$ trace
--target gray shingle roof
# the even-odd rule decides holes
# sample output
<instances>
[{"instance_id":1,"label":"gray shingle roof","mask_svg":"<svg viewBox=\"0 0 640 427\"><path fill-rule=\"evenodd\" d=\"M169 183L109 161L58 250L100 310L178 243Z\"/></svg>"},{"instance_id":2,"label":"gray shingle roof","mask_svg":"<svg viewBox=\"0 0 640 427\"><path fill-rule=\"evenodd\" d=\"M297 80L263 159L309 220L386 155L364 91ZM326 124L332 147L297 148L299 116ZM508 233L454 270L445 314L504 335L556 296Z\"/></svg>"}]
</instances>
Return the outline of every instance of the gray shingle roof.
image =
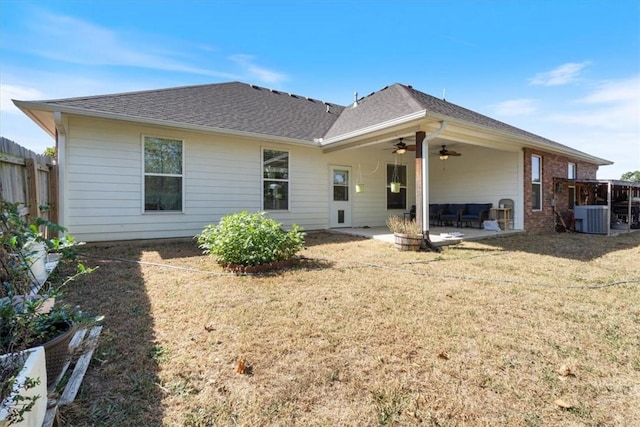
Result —
<instances>
[{"instance_id":1,"label":"gray shingle roof","mask_svg":"<svg viewBox=\"0 0 640 427\"><path fill-rule=\"evenodd\" d=\"M325 138L333 138L386 121L422 111L427 111L500 131L550 144L554 144L561 148L566 146L499 121L414 89L410 86L397 83L371 94L358 101L358 106L354 108L350 107L345 109L326 134Z\"/></svg>"},{"instance_id":2,"label":"gray shingle roof","mask_svg":"<svg viewBox=\"0 0 640 427\"><path fill-rule=\"evenodd\" d=\"M344 109L341 115L324 137L327 139L336 137L377 124L381 123L416 112L420 111L425 109L399 84L395 84L379 91L371 94L359 100L356 107L351 106Z\"/></svg>"},{"instance_id":3,"label":"gray shingle roof","mask_svg":"<svg viewBox=\"0 0 640 427\"><path fill-rule=\"evenodd\" d=\"M410 96L426 110L461 120L504 132L510 133L517 136L534 139L541 142L554 144L562 146L556 142L542 137L483 115L465 108L416 90L411 87L398 84L399 89L401 88L410 93Z\"/></svg>"},{"instance_id":4,"label":"gray shingle roof","mask_svg":"<svg viewBox=\"0 0 640 427\"><path fill-rule=\"evenodd\" d=\"M44 101L48 104L81 109L87 111L115 114L143 119L160 120L191 125L232 130L311 141L324 135L345 107L330 103L328 113L326 104L320 101L238 82L227 83L183 87L106 95Z\"/></svg>"},{"instance_id":5,"label":"gray shingle roof","mask_svg":"<svg viewBox=\"0 0 640 427\"><path fill-rule=\"evenodd\" d=\"M92 112L118 115L141 120L165 121L169 123L246 132L312 142L317 138L330 139L411 114L425 111L460 120L542 143L554 145L561 149L571 148L435 97L398 83L386 87L359 100L357 107L337 105L239 82L224 83L65 99L41 101L51 106L62 106Z\"/></svg>"}]
</instances>

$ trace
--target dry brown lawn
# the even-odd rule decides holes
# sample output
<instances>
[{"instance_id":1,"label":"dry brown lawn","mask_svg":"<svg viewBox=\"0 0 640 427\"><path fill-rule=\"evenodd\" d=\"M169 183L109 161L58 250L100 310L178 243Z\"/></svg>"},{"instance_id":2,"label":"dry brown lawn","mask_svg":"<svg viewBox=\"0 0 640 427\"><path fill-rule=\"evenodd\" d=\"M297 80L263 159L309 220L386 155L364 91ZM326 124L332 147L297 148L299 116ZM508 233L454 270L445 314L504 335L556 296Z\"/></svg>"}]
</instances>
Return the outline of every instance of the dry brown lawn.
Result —
<instances>
[{"instance_id":1,"label":"dry brown lawn","mask_svg":"<svg viewBox=\"0 0 640 427\"><path fill-rule=\"evenodd\" d=\"M66 299L89 312L106 316L100 343L77 400L62 411L62 421L71 426L361 426L394 425L625 426L640 425L640 233L611 237L578 234L522 235L461 244L438 253L400 253L384 242L325 233L307 235L307 248L291 270L268 275L238 276L225 273L210 257L202 256L194 241L170 241L86 246L82 262L100 268L69 287ZM239 360L246 362L244 372L238 373Z\"/></svg>"}]
</instances>

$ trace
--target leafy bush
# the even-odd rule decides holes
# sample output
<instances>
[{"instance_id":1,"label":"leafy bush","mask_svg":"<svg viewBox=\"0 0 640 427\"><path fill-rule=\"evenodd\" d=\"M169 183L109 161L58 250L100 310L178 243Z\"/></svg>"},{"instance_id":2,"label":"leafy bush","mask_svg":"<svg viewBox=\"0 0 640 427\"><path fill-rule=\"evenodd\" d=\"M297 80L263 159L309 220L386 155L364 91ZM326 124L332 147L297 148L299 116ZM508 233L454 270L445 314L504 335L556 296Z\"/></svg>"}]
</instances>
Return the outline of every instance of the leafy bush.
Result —
<instances>
[{"instance_id":1,"label":"leafy bush","mask_svg":"<svg viewBox=\"0 0 640 427\"><path fill-rule=\"evenodd\" d=\"M246 266L253 266L291 259L296 253L304 247L304 235L299 226L293 224L290 231L285 231L279 223L267 217L265 213L249 213L244 211L222 217L218 225L210 224L196 237L204 253L215 255L219 263Z\"/></svg>"},{"instance_id":2,"label":"leafy bush","mask_svg":"<svg viewBox=\"0 0 640 427\"><path fill-rule=\"evenodd\" d=\"M32 409L36 398L25 398L19 395L6 399L17 384L16 376L22 368L25 350L40 345L60 335L62 325L68 329L68 324L91 319L75 307L58 304L50 307L54 299L62 295L62 289L78 276L93 271L77 262L75 250L79 244L70 235L60 238L53 235L66 232L66 228L39 217L29 220L20 212L24 210L20 204L8 202L0 197L0 354L6 354L0 365L0 408L10 410L9 424L18 421L24 413ZM42 249L42 256L46 256L46 252L59 254L59 261L77 263L78 273L65 279L56 275L45 277L46 283L41 282L33 270L31 258L38 254L37 245ZM33 387L39 378L29 379L22 386Z\"/></svg>"},{"instance_id":3,"label":"leafy bush","mask_svg":"<svg viewBox=\"0 0 640 427\"><path fill-rule=\"evenodd\" d=\"M29 258L35 255L35 249L39 244L49 253L58 253L62 259L74 260L76 256L75 249L79 245L72 236L68 235L61 238L55 237L46 237L66 232L65 228L40 217L28 221L20 212L20 204L12 203L0 198L0 281L2 285L0 289L0 297L6 297L9 291L18 294L27 294L31 291L32 283L38 279L31 269Z\"/></svg>"}]
</instances>

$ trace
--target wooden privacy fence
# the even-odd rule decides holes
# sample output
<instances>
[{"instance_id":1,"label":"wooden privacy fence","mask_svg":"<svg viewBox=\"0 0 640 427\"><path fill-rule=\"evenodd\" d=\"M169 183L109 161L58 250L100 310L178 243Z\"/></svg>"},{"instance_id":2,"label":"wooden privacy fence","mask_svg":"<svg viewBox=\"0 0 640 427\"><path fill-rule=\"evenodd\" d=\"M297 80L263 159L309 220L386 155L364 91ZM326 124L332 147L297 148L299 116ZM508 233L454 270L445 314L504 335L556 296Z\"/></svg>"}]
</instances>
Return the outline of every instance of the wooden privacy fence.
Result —
<instances>
[{"instance_id":1,"label":"wooden privacy fence","mask_svg":"<svg viewBox=\"0 0 640 427\"><path fill-rule=\"evenodd\" d=\"M23 205L25 214L31 220L37 217L41 217L55 223L59 222L57 201L58 197L58 174L57 167L51 157L37 154L5 138L0 138L0 197L6 201Z\"/></svg>"}]
</instances>

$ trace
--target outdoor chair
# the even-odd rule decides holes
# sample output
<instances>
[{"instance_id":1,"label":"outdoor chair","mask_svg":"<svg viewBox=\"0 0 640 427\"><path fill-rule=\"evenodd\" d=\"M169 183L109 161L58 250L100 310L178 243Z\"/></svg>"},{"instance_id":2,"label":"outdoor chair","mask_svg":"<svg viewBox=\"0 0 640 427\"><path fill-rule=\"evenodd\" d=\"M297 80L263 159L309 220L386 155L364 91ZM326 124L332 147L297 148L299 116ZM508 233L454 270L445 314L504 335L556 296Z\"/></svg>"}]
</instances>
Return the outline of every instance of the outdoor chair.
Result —
<instances>
[{"instance_id":1,"label":"outdoor chair","mask_svg":"<svg viewBox=\"0 0 640 427\"><path fill-rule=\"evenodd\" d=\"M460 216L462 212L465 208L465 204L450 204L440 212L439 218L441 225L452 225L455 223L455 227L460 227Z\"/></svg>"},{"instance_id":2,"label":"outdoor chair","mask_svg":"<svg viewBox=\"0 0 640 427\"><path fill-rule=\"evenodd\" d=\"M412 205L409 211L404 213L404 219L412 221L416 219L416 205Z\"/></svg>"},{"instance_id":3,"label":"outdoor chair","mask_svg":"<svg viewBox=\"0 0 640 427\"><path fill-rule=\"evenodd\" d=\"M447 208L449 204L429 204L429 221L431 225L441 226L440 225L440 216L441 212Z\"/></svg>"},{"instance_id":4,"label":"outdoor chair","mask_svg":"<svg viewBox=\"0 0 640 427\"><path fill-rule=\"evenodd\" d=\"M483 228L483 221L489 219L490 211L492 207L492 203L468 203L460 214L460 218L459 220L461 224L464 223L468 225L472 225L474 223L478 223L478 228Z\"/></svg>"}]
</instances>

